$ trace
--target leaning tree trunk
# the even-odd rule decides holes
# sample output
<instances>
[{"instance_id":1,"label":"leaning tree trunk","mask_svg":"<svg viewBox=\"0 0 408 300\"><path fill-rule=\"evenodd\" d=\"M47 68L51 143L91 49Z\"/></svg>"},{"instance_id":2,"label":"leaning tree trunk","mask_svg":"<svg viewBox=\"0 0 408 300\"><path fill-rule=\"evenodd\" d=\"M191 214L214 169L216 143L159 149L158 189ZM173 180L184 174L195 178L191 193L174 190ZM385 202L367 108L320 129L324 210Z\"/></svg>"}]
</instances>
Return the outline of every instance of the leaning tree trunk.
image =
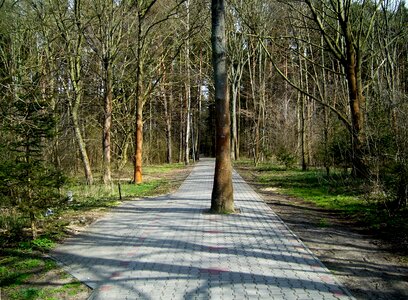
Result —
<instances>
[{"instance_id":1,"label":"leaning tree trunk","mask_svg":"<svg viewBox=\"0 0 408 300\"><path fill-rule=\"evenodd\" d=\"M85 142L82 135L79 124L78 116L78 112L77 108L72 108L71 115L75 136L76 141L78 145L84 169L87 184L92 186L93 182L93 177L90 164L89 159L86 148Z\"/></svg>"},{"instance_id":2,"label":"leaning tree trunk","mask_svg":"<svg viewBox=\"0 0 408 300\"><path fill-rule=\"evenodd\" d=\"M89 159L84 139L81 132L78 113L83 94L83 81L81 72L82 58L82 54L79 52L81 48L83 40L80 7L80 1L74 1L74 13L76 29L76 38L72 41L65 39L67 49L70 54L68 58L69 66L69 74L72 85L72 94L68 94L70 111L76 141L78 145L85 173L87 184L92 185L93 183L93 178Z\"/></svg>"},{"instance_id":3,"label":"leaning tree trunk","mask_svg":"<svg viewBox=\"0 0 408 300\"><path fill-rule=\"evenodd\" d=\"M230 153L230 121L229 100L227 96L227 79L226 56L225 16L224 0L212 0L212 37L213 61L215 89L216 121L216 159L214 180L211 203L211 211L217 213L223 213L234 212L233 190L232 183L232 171Z\"/></svg>"}]
</instances>

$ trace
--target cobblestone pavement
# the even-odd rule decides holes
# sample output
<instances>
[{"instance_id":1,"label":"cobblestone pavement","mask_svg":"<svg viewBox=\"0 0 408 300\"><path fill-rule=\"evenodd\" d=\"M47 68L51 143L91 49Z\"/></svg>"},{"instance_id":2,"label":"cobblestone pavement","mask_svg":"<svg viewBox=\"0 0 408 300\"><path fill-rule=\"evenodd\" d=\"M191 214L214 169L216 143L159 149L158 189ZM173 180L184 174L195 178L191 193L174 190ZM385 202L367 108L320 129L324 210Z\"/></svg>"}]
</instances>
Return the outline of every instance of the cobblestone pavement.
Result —
<instances>
[{"instance_id":1,"label":"cobblestone pavement","mask_svg":"<svg viewBox=\"0 0 408 300\"><path fill-rule=\"evenodd\" d=\"M214 160L206 159L200 161L176 193L162 197L126 202L90 227L87 231L69 239L52 253L53 257L64 265L70 273L93 288L92 299L275 299L353 299L334 277L261 199L237 173L233 174L235 206L240 209L240 214L224 215L208 214L214 169Z\"/></svg>"}]
</instances>

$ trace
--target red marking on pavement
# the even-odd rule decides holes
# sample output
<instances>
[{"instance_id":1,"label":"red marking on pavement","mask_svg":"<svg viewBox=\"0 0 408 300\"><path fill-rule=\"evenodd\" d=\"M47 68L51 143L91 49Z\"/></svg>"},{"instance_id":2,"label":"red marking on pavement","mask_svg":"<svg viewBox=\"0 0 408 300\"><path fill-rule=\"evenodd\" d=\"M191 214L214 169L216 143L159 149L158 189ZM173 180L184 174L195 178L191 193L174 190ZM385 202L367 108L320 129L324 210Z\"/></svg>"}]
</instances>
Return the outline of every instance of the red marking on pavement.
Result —
<instances>
[{"instance_id":1,"label":"red marking on pavement","mask_svg":"<svg viewBox=\"0 0 408 300\"><path fill-rule=\"evenodd\" d=\"M135 255L137 253L135 252L128 252L127 255L129 257L131 257Z\"/></svg>"},{"instance_id":2,"label":"red marking on pavement","mask_svg":"<svg viewBox=\"0 0 408 300\"><path fill-rule=\"evenodd\" d=\"M110 277L111 278L115 278L120 276L122 274L119 272L113 272Z\"/></svg>"},{"instance_id":3,"label":"red marking on pavement","mask_svg":"<svg viewBox=\"0 0 408 300\"><path fill-rule=\"evenodd\" d=\"M223 273L228 272L230 271L226 269L216 268L201 268L200 271L202 273L204 273L212 275L217 275Z\"/></svg>"},{"instance_id":4,"label":"red marking on pavement","mask_svg":"<svg viewBox=\"0 0 408 300\"><path fill-rule=\"evenodd\" d=\"M207 233L214 234L222 233L222 231L216 230L208 230L203 232Z\"/></svg>"},{"instance_id":5,"label":"red marking on pavement","mask_svg":"<svg viewBox=\"0 0 408 300\"><path fill-rule=\"evenodd\" d=\"M344 296L344 292L343 294L341 291L337 291L333 293L335 296Z\"/></svg>"},{"instance_id":6,"label":"red marking on pavement","mask_svg":"<svg viewBox=\"0 0 408 300\"><path fill-rule=\"evenodd\" d=\"M121 266L122 266L126 267L129 266L131 262L129 261L122 261L118 264Z\"/></svg>"},{"instance_id":7,"label":"red marking on pavement","mask_svg":"<svg viewBox=\"0 0 408 300\"><path fill-rule=\"evenodd\" d=\"M322 276L319 278L321 278L323 282L328 283L333 283L333 279L329 276Z\"/></svg>"},{"instance_id":8,"label":"red marking on pavement","mask_svg":"<svg viewBox=\"0 0 408 300\"><path fill-rule=\"evenodd\" d=\"M104 292L108 291L112 289L112 286L110 285L103 285L98 289L103 292Z\"/></svg>"},{"instance_id":9,"label":"red marking on pavement","mask_svg":"<svg viewBox=\"0 0 408 300\"><path fill-rule=\"evenodd\" d=\"M215 246L207 246L209 247L205 247L210 251L217 251L225 249L225 247Z\"/></svg>"}]
</instances>

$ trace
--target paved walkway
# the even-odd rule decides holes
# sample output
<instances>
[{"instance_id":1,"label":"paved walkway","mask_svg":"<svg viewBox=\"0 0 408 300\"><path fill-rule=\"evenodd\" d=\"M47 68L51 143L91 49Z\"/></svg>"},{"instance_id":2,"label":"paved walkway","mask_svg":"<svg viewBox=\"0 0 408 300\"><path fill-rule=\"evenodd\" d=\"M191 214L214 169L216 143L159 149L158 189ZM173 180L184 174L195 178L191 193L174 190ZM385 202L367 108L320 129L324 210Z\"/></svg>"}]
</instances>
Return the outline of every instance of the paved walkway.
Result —
<instances>
[{"instance_id":1,"label":"paved walkway","mask_svg":"<svg viewBox=\"0 0 408 300\"><path fill-rule=\"evenodd\" d=\"M98 221L85 232L68 240L53 252L53 257L64 264L73 275L93 288L92 299L276 299L353 299L321 263L298 239L248 185L234 172L234 190L235 204L242 212L232 215L214 215L206 213L210 205L214 160L207 159L200 161L176 193L158 198L126 202L102 219Z\"/></svg>"}]
</instances>

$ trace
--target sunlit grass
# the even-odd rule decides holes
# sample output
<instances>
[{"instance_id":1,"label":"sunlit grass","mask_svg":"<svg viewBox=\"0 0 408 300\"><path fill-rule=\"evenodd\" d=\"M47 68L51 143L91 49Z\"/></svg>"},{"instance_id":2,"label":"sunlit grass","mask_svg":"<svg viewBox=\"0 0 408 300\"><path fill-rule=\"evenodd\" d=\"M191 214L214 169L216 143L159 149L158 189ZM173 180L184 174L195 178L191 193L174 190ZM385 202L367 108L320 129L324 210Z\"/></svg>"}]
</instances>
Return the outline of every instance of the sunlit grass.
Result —
<instances>
[{"instance_id":1,"label":"sunlit grass","mask_svg":"<svg viewBox=\"0 0 408 300\"><path fill-rule=\"evenodd\" d=\"M298 168L287 169L283 166L270 163L263 163L256 166L247 161L235 163L237 167L243 167L250 171L253 176L255 182L266 188L271 188L278 193L298 198L322 208L339 211L345 215L370 222L371 226L376 227L386 216L384 212L380 210L378 205L374 202L367 201L364 189L365 183L359 180L353 178L341 170L333 170L328 177L323 170L315 169L311 169L307 171L303 171Z\"/></svg>"},{"instance_id":2,"label":"sunlit grass","mask_svg":"<svg viewBox=\"0 0 408 300\"><path fill-rule=\"evenodd\" d=\"M283 166L272 163L262 163L255 167L250 160L235 162L236 167L241 169L246 175L250 175L252 181L263 189L300 199L327 210L337 211L341 215L350 220L358 223L376 231L381 232L389 238L392 234L392 239L399 239L403 242L408 235L408 208L402 209L398 211L389 211L383 201L373 198L366 192L370 190L370 182L359 180L354 178L340 169L332 169L329 177L322 169L311 169L304 172L298 168L287 169ZM323 227L330 226L326 219L320 219L318 226Z\"/></svg>"}]
</instances>

